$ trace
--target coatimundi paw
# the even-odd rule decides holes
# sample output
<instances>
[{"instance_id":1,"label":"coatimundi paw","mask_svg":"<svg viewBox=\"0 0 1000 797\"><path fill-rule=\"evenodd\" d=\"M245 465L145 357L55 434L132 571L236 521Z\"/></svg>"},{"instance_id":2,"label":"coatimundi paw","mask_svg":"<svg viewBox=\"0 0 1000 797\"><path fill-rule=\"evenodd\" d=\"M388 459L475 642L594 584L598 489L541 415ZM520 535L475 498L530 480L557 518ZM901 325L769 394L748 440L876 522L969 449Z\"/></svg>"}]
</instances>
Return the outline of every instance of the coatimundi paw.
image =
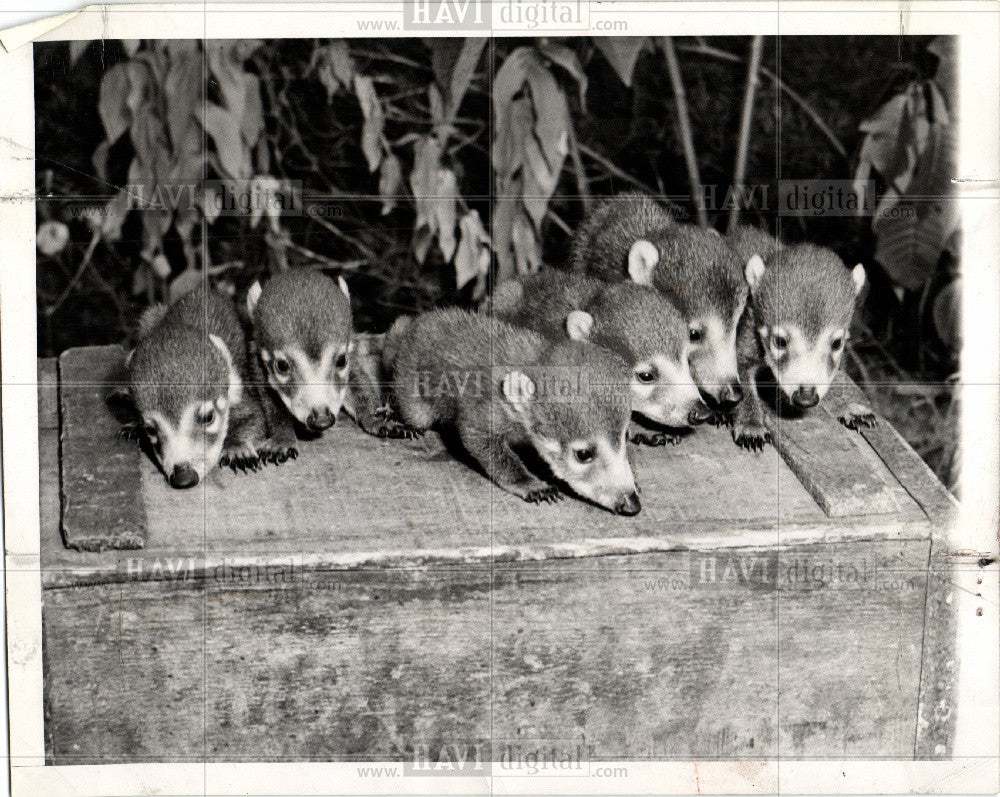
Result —
<instances>
[{"instance_id":1,"label":"coatimundi paw","mask_svg":"<svg viewBox=\"0 0 1000 797\"><path fill-rule=\"evenodd\" d=\"M534 504L547 503L555 503L563 499L563 495L557 487L551 486L546 486L541 488L530 490L523 497L526 502Z\"/></svg>"},{"instance_id":2,"label":"coatimundi paw","mask_svg":"<svg viewBox=\"0 0 1000 797\"><path fill-rule=\"evenodd\" d=\"M755 422L738 423L734 426L732 434L735 443L742 448L752 451L759 452L772 440L771 435L763 425Z\"/></svg>"},{"instance_id":3,"label":"coatimundi paw","mask_svg":"<svg viewBox=\"0 0 1000 797\"><path fill-rule=\"evenodd\" d=\"M293 440L284 439L272 437L261 443L257 448L257 454L261 464L269 463L278 465L290 459L296 459L298 455L298 451Z\"/></svg>"},{"instance_id":4,"label":"coatimundi paw","mask_svg":"<svg viewBox=\"0 0 1000 797\"><path fill-rule=\"evenodd\" d=\"M839 416L840 422L846 427L853 430L858 431L861 427L870 428L877 426L878 422L874 413L869 407L860 404L852 403L848 407L845 413Z\"/></svg>"},{"instance_id":5,"label":"coatimundi paw","mask_svg":"<svg viewBox=\"0 0 1000 797\"><path fill-rule=\"evenodd\" d=\"M652 432L638 431L629 434L628 441L638 445L644 445L652 447L660 447L668 444L673 445L678 445L682 437L678 434L668 434L660 432Z\"/></svg>"},{"instance_id":6,"label":"coatimundi paw","mask_svg":"<svg viewBox=\"0 0 1000 797\"><path fill-rule=\"evenodd\" d=\"M235 472L246 473L247 471L255 472L264 466L261 460L253 446L248 443L238 443L224 448L219 462L220 467L229 467Z\"/></svg>"},{"instance_id":7,"label":"coatimundi paw","mask_svg":"<svg viewBox=\"0 0 1000 797\"><path fill-rule=\"evenodd\" d=\"M425 434L423 430L408 425L400 421L392 419L386 419L377 424L373 431L374 436L384 439L404 439L408 440L421 438Z\"/></svg>"},{"instance_id":8,"label":"coatimundi paw","mask_svg":"<svg viewBox=\"0 0 1000 797\"><path fill-rule=\"evenodd\" d=\"M699 419L699 422L707 424L714 427L727 427L731 425L733 421L731 412L722 410L711 410L710 413Z\"/></svg>"}]
</instances>

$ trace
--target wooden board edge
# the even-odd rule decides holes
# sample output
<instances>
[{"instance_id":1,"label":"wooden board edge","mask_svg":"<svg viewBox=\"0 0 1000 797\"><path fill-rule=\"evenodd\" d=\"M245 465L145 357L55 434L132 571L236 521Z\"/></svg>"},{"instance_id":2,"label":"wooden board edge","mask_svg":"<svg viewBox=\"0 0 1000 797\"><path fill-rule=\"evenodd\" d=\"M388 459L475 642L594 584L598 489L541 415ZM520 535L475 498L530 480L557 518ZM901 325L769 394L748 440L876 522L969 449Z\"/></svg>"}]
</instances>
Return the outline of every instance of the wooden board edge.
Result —
<instances>
[{"instance_id":1,"label":"wooden board edge","mask_svg":"<svg viewBox=\"0 0 1000 797\"><path fill-rule=\"evenodd\" d=\"M750 548L755 549L782 550L817 544L889 541L922 541L931 539L930 525L901 522L873 526L833 528L825 523L791 528L742 528L730 532L690 533L675 536L585 539L579 542L546 544L542 543L468 548L297 554L288 552L241 556L219 554L166 556L161 553L149 555L139 552L132 556L120 551L106 552L107 561L79 568L49 568L42 572L43 589L57 589L101 584L140 581L195 581L216 577L219 568L294 568L303 572L345 570L423 569L486 566L499 563L532 562L685 551L708 551Z\"/></svg>"}]
</instances>

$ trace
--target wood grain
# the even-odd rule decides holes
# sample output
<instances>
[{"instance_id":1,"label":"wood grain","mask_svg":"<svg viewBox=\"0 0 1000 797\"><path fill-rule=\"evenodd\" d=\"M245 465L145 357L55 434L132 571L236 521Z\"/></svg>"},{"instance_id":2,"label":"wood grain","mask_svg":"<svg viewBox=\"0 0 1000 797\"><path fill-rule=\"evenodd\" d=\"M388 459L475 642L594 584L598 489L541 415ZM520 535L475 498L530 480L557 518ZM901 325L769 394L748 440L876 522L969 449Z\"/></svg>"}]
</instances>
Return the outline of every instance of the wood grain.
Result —
<instances>
[{"instance_id":1,"label":"wood grain","mask_svg":"<svg viewBox=\"0 0 1000 797\"><path fill-rule=\"evenodd\" d=\"M68 349L59 358L61 424L60 429L61 451L62 534L67 547L87 551L142 548L146 541L146 512L141 496L138 447L115 438L122 423L111 414L106 401L107 394L122 378L122 353L119 346Z\"/></svg>"},{"instance_id":2,"label":"wood grain","mask_svg":"<svg viewBox=\"0 0 1000 797\"><path fill-rule=\"evenodd\" d=\"M154 559L193 556L281 556L292 553L334 566L390 566L499 557L526 558L674 549L704 544L726 547L827 539L925 537L929 533L926 517L858 436L832 423L857 469L884 484L892 481L897 511L891 515L862 515L848 519L828 517L773 448L756 455L736 449L727 430L701 427L675 447L632 449L644 509L636 518L622 518L572 498L553 506L533 506L495 489L490 482L447 450L435 433L420 441L379 440L364 434L346 419L316 441L301 441L299 459L246 476L219 468L193 490L173 491L153 463L135 448L106 437L114 422L90 384L66 390L87 391L88 409L105 417L63 432L70 439L85 438L73 459L62 464L83 499L93 499L94 510L89 516L80 503L70 506L69 522L80 536L107 540L106 528L127 529L133 522L137 536L149 532L144 554ZM94 555L65 550L56 538L42 539L43 563L47 585L116 579L124 558L112 551ZM110 372L122 354L113 348L93 350L92 372ZM79 460L85 454L97 460L107 478L99 483L86 479L96 464ZM828 461L817 462L816 479L825 478ZM63 423L81 425L79 413ZM108 470L120 468L115 479Z\"/></svg>"},{"instance_id":3,"label":"wood grain","mask_svg":"<svg viewBox=\"0 0 1000 797\"><path fill-rule=\"evenodd\" d=\"M221 574L216 580L174 584L132 584L49 591L45 606L47 737L55 764L198 760L409 760L416 747L492 742L494 750L584 743L589 759L908 756L913 754L928 542L810 546L787 551L691 552L432 570L373 570L349 573ZM760 558L749 578L724 578ZM853 569L865 579L845 580Z\"/></svg>"}]
</instances>

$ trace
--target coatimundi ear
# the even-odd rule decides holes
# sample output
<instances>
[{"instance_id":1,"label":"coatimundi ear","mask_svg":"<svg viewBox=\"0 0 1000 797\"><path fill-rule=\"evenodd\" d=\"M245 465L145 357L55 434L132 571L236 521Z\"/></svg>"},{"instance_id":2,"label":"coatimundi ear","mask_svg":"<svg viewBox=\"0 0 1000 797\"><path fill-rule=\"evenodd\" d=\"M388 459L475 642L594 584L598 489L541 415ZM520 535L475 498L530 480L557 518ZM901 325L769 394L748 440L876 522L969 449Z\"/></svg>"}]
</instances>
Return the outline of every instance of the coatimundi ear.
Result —
<instances>
[{"instance_id":1,"label":"coatimundi ear","mask_svg":"<svg viewBox=\"0 0 1000 797\"><path fill-rule=\"evenodd\" d=\"M131 366L131 362L133 358L135 352L135 348L131 348L128 352L125 357L124 362L125 369L129 369Z\"/></svg>"},{"instance_id":2,"label":"coatimundi ear","mask_svg":"<svg viewBox=\"0 0 1000 797\"><path fill-rule=\"evenodd\" d=\"M342 276L338 276L338 284L341 291L350 302L350 295L347 283Z\"/></svg>"},{"instance_id":3,"label":"coatimundi ear","mask_svg":"<svg viewBox=\"0 0 1000 797\"><path fill-rule=\"evenodd\" d=\"M589 340L594 322L594 318L587 312L580 310L574 310L567 315L566 322L566 330L568 335L572 340L585 342Z\"/></svg>"},{"instance_id":4,"label":"coatimundi ear","mask_svg":"<svg viewBox=\"0 0 1000 797\"><path fill-rule=\"evenodd\" d=\"M248 291L246 302L247 313L252 317L258 302L262 293L262 288L259 281L255 281Z\"/></svg>"},{"instance_id":5,"label":"coatimundi ear","mask_svg":"<svg viewBox=\"0 0 1000 797\"><path fill-rule=\"evenodd\" d=\"M536 385L527 374L520 371L511 371L504 376L501 382L501 390L506 403L513 412L521 416L527 415L536 392Z\"/></svg>"},{"instance_id":6,"label":"coatimundi ear","mask_svg":"<svg viewBox=\"0 0 1000 797\"><path fill-rule=\"evenodd\" d=\"M763 260L758 254L754 254L748 261L745 268L745 278L750 288L751 292L755 290L764 274L766 268Z\"/></svg>"},{"instance_id":7,"label":"coatimundi ear","mask_svg":"<svg viewBox=\"0 0 1000 797\"><path fill-rule=\"evenodd\" d=\"M851 273L851 277L855 290L856 297L860 293L866 282L866 273L863 265L859 263L854 268Z\"/></svg>"},{"instance_id":8,"label":"coatimundi ear","mask_svg":"<svg viewBox=\"0 0 1000 797\"><path fill-rule=\"evenodd\" d=\"M659 260L659 253L655 245L647 240L640 239L633 244L629 251L628 258L628 273L631 280L639 285L652 285L653 272Z\"/></svg>"},{"instance_id":9,"label":"coatimundi ear","mask_svg":"<svg viewBox=\"0 0 1000 797\"><path fill-rule=\"evenodd\" d=\"M210 341L219 351L222 355L227 365L228 377L228 383L227 396L230 406L234 405L240 402L242 398L243 382L236 368L230 350L223 340L215 334L209 333L208 337Z\"/></svg>"}]
</instances>

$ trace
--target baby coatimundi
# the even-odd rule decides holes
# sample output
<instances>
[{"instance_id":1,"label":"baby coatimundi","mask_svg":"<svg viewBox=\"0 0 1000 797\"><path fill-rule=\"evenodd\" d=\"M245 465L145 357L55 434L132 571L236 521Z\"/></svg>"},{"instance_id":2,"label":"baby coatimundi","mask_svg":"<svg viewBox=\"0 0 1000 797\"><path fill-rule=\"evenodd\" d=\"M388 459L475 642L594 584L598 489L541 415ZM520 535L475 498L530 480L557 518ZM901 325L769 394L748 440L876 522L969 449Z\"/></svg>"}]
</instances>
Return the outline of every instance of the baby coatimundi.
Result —
<instances>
[{"instance_id":1,"label":"baby coatimundi","mask_svg":"<svg viewBox=\"0 0 1000 797\"><path fill-rule=\"evenodd\" d=\"M688 361L689 348L687 328L680 314L661 293L652 288L625 281L610 284L581 274L545 269L537 274L507 281L497 286L492 296L492 313L502 320L534 330L553 340L571 339L591 342L614 351L629 363L633 411L654 423L677 428L697 424L709 414L693 381ZM668 439L662 432L652 435L634 429L629 436L635 442L662 444Z\"/></svg>"},{"instance_id":2,"label":"baby coatimundi","mask_svg":"<svg viewBox=\"0 0 1000 797\"><path fill-rule=\"evenodd\" d=\"M637 284L654 286L674 301L688 325L691 370L697 384L719 410L728 411L741 400L743 393L738 377L736 355L736 330L747 300L748 290L743 274L745 264L724 238L715 231L676 221L666 209L649 196L637 193L626 193L608 200L585 219L573 236L570 259L572 269L610 282L629 278Z\"/></svg>"},{"instance_id":3,"label":"baby coatimundi","mask_svg":"<svg viewBox=\"0 0 1000 797\"><path fill-rule=\"evenodd\" d=\"M810 244L784 245L756 227L740 226L728 236L733 248L746 260L746 278L752 297L739 327L738 350L740 377L747 395L735 414L733 432L734 442L743 447L758 450L771 438L763 423L761 402L757 392L758 373L766 368L773 376L783 396L796 410L805 411L819 404L838 374L856 301L867 277L861 263L849 270L831 250ZM851 403L839 417L850 428L875 425L875 417L870 408Z\"/></svg>"},{"instance_id":4,"label":"baby coatimundi","mask_svg":"<svg viewBox=\"0 0 1000 797\"><path fill-rule=\"evenodd\" d=\"M141 431L172 488L191 488L204 478L208 469L220 463L242 471L255 470L264 462L279 463L297 454L293 441L273 437L274 429L260 402L248 356L246 339L232 301L203 284L180 298L170 308L161 305L148 309L141 319L137 345L127 358L128 396L139 421L127 431Z\"/></svg>"},{"instance_id":5,"label":"baby coatimundi","mask_svg":"<svg viewBox=\"0 0 1000 797\"><path fill-rule=\"evenodd\" d=\"M553 342L536 333L484 315L449 308L397 319L384 341L384 359L392 376L394 402L404 422L420 432L438 424L454 429L464 447L497 486L532 503L559 499L560 490L529 472L518 452L529 445L551 470L553 476L581 496L620 515L637 515L641 507L626 447L626 432L631 412L630 369L619 356L597 345L570 340Z\"/></svg>"}]
</instances>

